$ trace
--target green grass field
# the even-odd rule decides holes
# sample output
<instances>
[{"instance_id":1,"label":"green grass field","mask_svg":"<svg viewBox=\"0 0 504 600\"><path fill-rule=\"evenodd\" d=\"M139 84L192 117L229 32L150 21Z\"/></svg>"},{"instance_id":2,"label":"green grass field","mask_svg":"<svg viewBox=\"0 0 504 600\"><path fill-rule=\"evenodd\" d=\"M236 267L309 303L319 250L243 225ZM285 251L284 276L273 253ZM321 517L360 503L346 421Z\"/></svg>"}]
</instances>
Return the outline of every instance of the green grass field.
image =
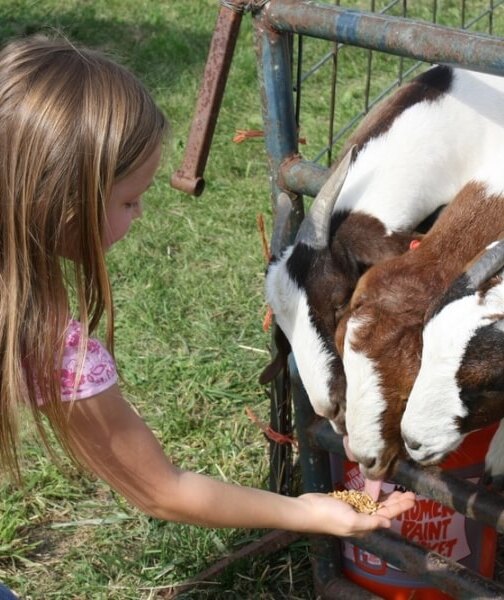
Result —
<instances>
[{"instance_id":1,"label":"green grass field","mask_svg":"<svg viewBox=\"0 0 504 600\"><path fill-rule=\"evenodd\" d=\"M171 131L159 176L145 198L144 219L136 223L129 237L110 252L109 261L117 312L116 353L125 392L161 440L167 452L179 466L238 483L263 487L268 485L268 443L244 411L249 406L264 422L269 420L269 391L258 384L258 376L268 360L269 334L262 332L264 262L255 217L264 214L268 230L271 224L267 159L261 138L235 145L232 140L237 129L262 129L262 122L250 15L245 15L206 172L207 190L197 199L170 188L170 176L181 162L219 4L216 0L29 0L0 0L0 40L32 32L58 30L76 41L105 50L141 77L171 121ZM193 576L227 554L262 535L263 531L215 530L164 523L138 513L104 485L74 471L60 472L46 457L27 426L24 443L24 488L19 489L0 479L0 579L14 588L23 599L135 600L167 596L169 588ZM307 542L301 541L273 556L233 564L215 583L182 595L186 598L314 599ZM320 73L305 95L302 133L308 137L307 157L326 141L327 116L318 109L328 76ZM367 56L356 54L348 68L348 80L361 78ZM457 1L441 3L450 22L458 24ZM345 88L344 99L349 112L359 94L357 85ZM320 42L307 47L307 54L320 52ZM369 2L345 3L369 8ZM413 4L431 7L430 0Z\"/></svg>"}]
</instances>

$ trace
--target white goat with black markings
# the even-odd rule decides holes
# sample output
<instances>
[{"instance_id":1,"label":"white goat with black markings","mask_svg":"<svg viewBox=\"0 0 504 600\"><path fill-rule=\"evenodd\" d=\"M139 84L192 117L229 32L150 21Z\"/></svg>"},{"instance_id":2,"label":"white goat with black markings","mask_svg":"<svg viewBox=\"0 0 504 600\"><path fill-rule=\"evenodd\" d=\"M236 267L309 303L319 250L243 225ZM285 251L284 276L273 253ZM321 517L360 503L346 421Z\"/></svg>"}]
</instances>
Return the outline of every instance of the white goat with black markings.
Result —
<instances>
[{"instance_id":1,"label":"white goat with black markings","mask_svg":"<svg viewBox=\"0 0 504 600\"><path fill-rule=\"evenodd\" d=\"M481 258L473 262L434 306L430 308L423 334L423 344L421 366L410 394L401 423L401 431L408 454L420 464L436 464L459 445L467 433L496 422L504 418L504 246L504 240L491 245ZM504 425L500 425L492 441L486 460L487 481L494 483L495 487L502 488L504 483Z\"/></svg>"},{"instance_id":2,"label":"white goat with black markings","mask_svg":"<svg viewBox=\"0 0 504 600\"><path fill-rule=\"evenodd\" d=\"M495 102L496 78L437 65L400 88L388 99L378 105L349 140L342 154L349 160L348 147L356 146L345 181L340 182L346 168L340 170L339 194L325 194L316 198L293 244L271 262L266 277L266 299L291 346L301 379L316 413L329 419L336 431L345 432L346 385L341 358L335 344L336 327L348 308L349 302L358 280L370 266L407 251L419 224L452 199L456 193L470 178L477 166L493 148L494 140L488 124L503 117Z\"/></svg>"}]
</instances>

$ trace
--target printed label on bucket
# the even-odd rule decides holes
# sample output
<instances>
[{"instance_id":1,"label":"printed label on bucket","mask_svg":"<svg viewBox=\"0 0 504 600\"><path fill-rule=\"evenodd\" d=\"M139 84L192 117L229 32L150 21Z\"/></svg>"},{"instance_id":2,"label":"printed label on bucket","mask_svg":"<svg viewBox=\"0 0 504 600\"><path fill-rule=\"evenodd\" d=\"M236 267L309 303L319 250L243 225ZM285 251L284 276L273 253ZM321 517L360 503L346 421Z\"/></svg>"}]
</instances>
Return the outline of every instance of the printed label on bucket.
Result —
<instances>
[{"instance_id":1,"label":"printed label on bucket","mask_svg":"<svg viewBox=\"0 0 504 600\"><path fill-rule=\"evenodd\" d=\"M417 495L414 507L393 521L391 529L402 535L408 539L455 561L460 561L470 555L471 551L466 531L465 523L466 519L463 515L432 500ZM345 558L358 562L360 567L371 573L376 573L382 567L378 567L383 561L376 557L362 551L355 553L353 545L345 543ZM357 466L349 462L349 468L346 474L345 487L355 489L362 491L364 487L364 479ZM389 493L398 488L391 483L384 483L382 487L384 493ZM477 478L471 480L477 482Z\"/></svg>"},{"instance_id":2,"label":"printed label on bucket","mask_svg":"<svg viewBox=\"0 0 504 600\"><path fill-rule=\"evenodd\" d=\"M427 550L431 550L487 577L493 577L497 536L495 530L465 516L430 499L417 494L415 506L392 522L392 529L407 539L419 544ZM414 597L419 600L434 600L450 598L419 578L409 575L378 557L344 541L343 546L343 566L347 576L363 587L380 594L384 598L399 600L410 598L412 592L416 590ZM442 463L441 467L453 476L478 484L484 472L484 458L490 440L496 428L492 426L467 436L463 444ZM356 463L333 456L331 462L335 488L363 490L365 481ZM388 481L381 486L385 494L403 488Z\"/></svg>"}]
</instances>

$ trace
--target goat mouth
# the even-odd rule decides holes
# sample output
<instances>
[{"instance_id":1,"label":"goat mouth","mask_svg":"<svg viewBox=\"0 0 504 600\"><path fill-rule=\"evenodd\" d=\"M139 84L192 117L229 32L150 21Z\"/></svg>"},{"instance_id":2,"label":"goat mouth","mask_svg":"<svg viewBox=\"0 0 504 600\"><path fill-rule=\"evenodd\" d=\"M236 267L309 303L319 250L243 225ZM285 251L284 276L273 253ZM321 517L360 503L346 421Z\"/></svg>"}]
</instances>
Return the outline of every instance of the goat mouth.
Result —
<instances>
[{"instance_id":1,"label":"goat mouth","mask_svg":"<svg viewBox=\"0 0 504 600\"><path fill-rule=\"evenodd\" d=\"M406 449L408 456L417 463L423 466L430 466L437 465L443 461L450 453L458 447L458 441L441 449L428 449L418 450Z\"/></svg>"},{"instance_id":2,"label":"goat mouth","mask_svg":"<svg viewBox=\"0 0 504 600\"><path fill-rule=\"evenodd\" d=\"M435 465L442 461L445 456L446 456L447 452L442 452L434 450L430 451L426 451L426 449L420 450L414 450L410 448L406 448L407 456L415 462L423 466L430 466Z\"/></svg>"},{"instance_id":3,"label":"goat mouth","mask_svg":"<svg viewBox=\"0 0 504 600\"><path fill-rule=\"evenodd\" d=\"M416 458L412 457L416 462L423 466L431 466L439 464L446 456L448 452L439 452L436 451L428 453L421 458Z\"/></svg>"},{"instance_id":4,"label":"goat mouth","mask_svg":"<svg viewBox=\"0 0 504 600\"><path fill-rule=\"evenodd\" d=\"M363 476L367 479L374 481L384 481L387 477L390 471L389 465L384 467L380 465L376 467L371 468L367 468L363 465L359 465L360 470Z\"/></svg>"},{"instance_id":5,"label":"goat mouth","mask_svg":"<svg viewBox=\"0 0 504 600\"><path fill-rule=\"evenodd\" d=\"M365 467L364 465L360 465L360 470L363 475L367 479L375 481L384 481L388 479L392 474L398 457L394 457L386 463L381 463L377 462L373 467Z\"/></svg>"}]
</instances>

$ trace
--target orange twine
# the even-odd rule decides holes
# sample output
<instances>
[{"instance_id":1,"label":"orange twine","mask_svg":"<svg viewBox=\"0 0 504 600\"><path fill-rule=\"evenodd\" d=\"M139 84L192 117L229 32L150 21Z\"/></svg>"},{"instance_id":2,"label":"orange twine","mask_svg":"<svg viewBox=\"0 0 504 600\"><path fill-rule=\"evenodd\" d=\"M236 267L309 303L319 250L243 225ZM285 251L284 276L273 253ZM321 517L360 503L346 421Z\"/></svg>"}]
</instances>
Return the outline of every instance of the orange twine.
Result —
<instances>
[{"instance_id":1,"label":"orange twine","mask_svg":"<svg viewBox=\"0 0 504 600\"><path fill-rule=\"evenodd\" d=\"M270 306L268 305L266 309L266 312L263 319L262 326L264 332L268 332L270 330L273 320L273 312Z\"/></svg>"},{"instance_id":2,"label":"orange twine","mask_svg":"<svg viewBox=\"0 0 504 600\"><path fill-rule=\"evenodd\" d=\"M261 239L263 254L266 263L269 263L271 259L271 254L268 242L265 231L264 216L260 212L256 218L257 225Z\"/></svg>"},{"instance_id":3,"label":"orange twine","mask_svg":"<svg viewBox=\"0 0 504 600\"><path fill-rule=\"evenodd\" d=\"M263 130L245 130L237 129L232 141L236 143L242 143L247 139L261 137L265 136ZM305 137L299 137L298 142L303 145L307 143Z\"/></svg>"},{"instance_id":4,"label":"orange twine","mask_svg":"<svg viewBox=\"0 0 504 600\"><path fill-rule=\"evenodd\" d=\"M271 259L271 253L268 242L265 230L264 217L262 214L258 214L256 219L259 232L260 236L263 253L264 258L266 263L269 263ZM264 332L269 331L273 320L273 313L271 307L267 306L266 312L262 323L262 327Z\"/></svg>"},{"instance_id":5,"label":"orange twine","mask_svg":"<svg viewBox=\"0 0 504 600\"><path fill-rule=\"evenodd\" d=\"M233 138L233 142L237 143L241 143L250 138L260 137L264 137L264 132L260 130L236 130L236 134Z\"/></svg>"},{"instance_id":6,"label":"orange twine","mask_svg":"<svg viewBox=\"0 0 504 600\"><path fill-rule=\"evenodd\" d=\"M264 434L267 438L279 444L290 444L296 447L298 446L298 442L294 437L290 435L282 434L273 430L271 426L261 421L249 407L245 407L245 410L248 417Z\"/></svg>"}]
</instances>

